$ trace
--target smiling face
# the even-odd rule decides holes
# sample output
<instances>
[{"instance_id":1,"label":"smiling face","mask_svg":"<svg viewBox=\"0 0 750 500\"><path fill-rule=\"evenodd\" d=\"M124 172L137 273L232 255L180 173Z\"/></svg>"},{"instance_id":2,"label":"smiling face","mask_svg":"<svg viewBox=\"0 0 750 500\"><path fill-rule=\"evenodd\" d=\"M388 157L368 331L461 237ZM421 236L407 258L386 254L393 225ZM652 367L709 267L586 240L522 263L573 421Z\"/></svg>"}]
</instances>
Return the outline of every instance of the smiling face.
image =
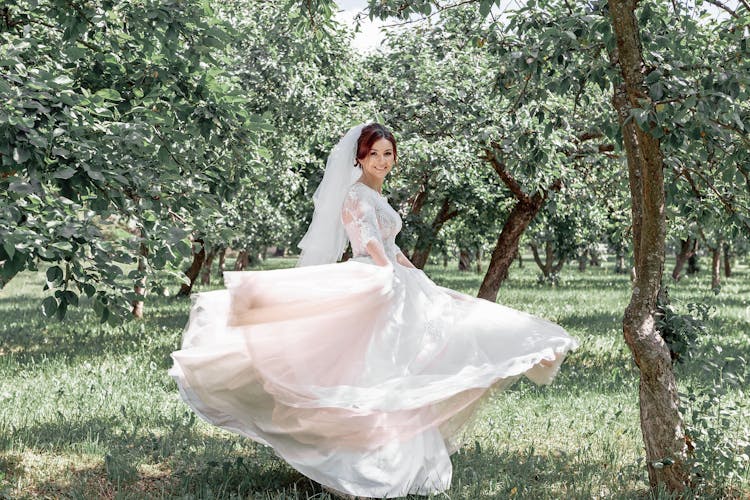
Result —
<instances>
[{"instance_id":1,"label":"smiling face","mask_svg":"<svg viewBox=\"0 0 750 500\"><path fill-rule=\"evenodd\" d=\"M383 180L393 167L395 160L395 154L393 144L388 139L382 138L374 142L364 157L359 159L364 175L373 178Z\"/></svg>"}]
</instances>

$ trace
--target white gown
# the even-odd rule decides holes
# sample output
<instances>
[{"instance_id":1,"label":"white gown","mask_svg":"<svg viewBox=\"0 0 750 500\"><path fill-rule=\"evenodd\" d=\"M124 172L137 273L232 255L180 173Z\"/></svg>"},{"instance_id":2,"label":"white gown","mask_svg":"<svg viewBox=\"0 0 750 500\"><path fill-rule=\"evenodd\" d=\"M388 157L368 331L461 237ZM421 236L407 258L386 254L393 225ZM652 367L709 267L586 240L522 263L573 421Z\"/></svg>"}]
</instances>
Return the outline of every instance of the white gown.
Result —
<instances>
[{"instance_id":1,"label":"white gown","mask_svg":"<svg viewBox=\"0 0 750 500\"><path fill-rule=\"evenodd\" d=\"M353 495L379 498L440 492L450 487L452 469L449 455L456 450L480 403L495 389L505 387L522 375L541 385L552 381L566 352L576 347L578 342L553 322L438 286L421 271L397 264L395 238L401 227L401 219L380 194L358 181L351 187L341 212L355 257L345 263L256 272L225 272L226 289L195 294L181 349L173 353L174 367L170 370L185 401L206 421L274 448L275 452L299 472L326 486ZM364 247L372 240L382 247L392 266L375 266ZM539 363L544 360L553 360L548 367Z\"/></svg>"}]
</instances>

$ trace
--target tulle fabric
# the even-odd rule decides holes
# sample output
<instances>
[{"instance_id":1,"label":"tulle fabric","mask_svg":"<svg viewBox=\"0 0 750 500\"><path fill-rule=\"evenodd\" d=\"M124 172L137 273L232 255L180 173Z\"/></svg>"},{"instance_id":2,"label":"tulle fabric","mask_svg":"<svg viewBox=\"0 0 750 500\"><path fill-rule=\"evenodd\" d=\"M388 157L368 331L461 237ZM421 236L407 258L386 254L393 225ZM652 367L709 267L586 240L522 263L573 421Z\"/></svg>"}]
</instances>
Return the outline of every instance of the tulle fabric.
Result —
<instances>
[{"instance_id":1,"label":"tulle fabric","mask_svg":"<svg viewBox=\"0 0 750 500\"><path fill-rule=\"evenodd\" d=\"M225 272L226 289L194 295L190 318L184 333L182 349L173 353L174 365L170 373L175 379L186 402L207 421L273 447L277 454L305 475L331 488L355 495L381 498L443 491L451 485L450 455L461 443L464 430L491 389L502 389L523 375L540 384L549 383L557 373L564 354L578 343L557 325L537 317L437 286L421 271L397 265L380 267L364 256L344 263L261 272ZM550 366L539 365L541 360L551 360Z\"/></svg>"}]
</instances>

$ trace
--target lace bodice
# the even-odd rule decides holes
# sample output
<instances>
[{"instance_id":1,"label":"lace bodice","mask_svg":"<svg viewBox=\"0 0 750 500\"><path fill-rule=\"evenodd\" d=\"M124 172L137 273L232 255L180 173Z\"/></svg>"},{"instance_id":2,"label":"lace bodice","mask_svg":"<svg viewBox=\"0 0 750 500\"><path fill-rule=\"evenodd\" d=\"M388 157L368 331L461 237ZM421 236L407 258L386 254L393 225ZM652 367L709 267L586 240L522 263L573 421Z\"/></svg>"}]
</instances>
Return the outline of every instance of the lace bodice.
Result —
<instances>
[{"instance_id":1,"label":"lace bodice","mask_svg":"<svg viewBox=\"0 0 750 500\"><path fill-rule=\"evenodd\" d=\"M347 194L342 207L341 217L351 244L354 257L365 257L370 255L367 249L368 243L372 241L381 248L388 259L393 263L400 251L395 242L395 238L402 228L402 222L400 216L389 204L384 196L368 186L360 182L355 182Z\"/></svg>"}]
</instances>

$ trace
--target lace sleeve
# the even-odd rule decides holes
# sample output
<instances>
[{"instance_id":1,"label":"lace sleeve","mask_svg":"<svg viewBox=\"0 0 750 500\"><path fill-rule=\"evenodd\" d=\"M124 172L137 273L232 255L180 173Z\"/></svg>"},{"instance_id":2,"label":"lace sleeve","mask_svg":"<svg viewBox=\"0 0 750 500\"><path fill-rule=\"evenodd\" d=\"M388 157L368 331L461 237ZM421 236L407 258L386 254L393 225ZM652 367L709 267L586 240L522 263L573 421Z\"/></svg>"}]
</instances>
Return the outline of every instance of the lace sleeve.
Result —
<instances>
[{"instance_id":1,"label":"lace sleeve","mask_svg":"<svg viewBox=\"0 0 750 500\"><path fill-rule=\"evenodd\" d=\"M352 244L352 248L355 253L370 253L367 249L368 244L373 243L384 255L384 248L377 222L374 205L366 196L362 196L356 189L351 189L347 195L343 204L341 217L348 236Z\"/></svg>"}]
</instances>

